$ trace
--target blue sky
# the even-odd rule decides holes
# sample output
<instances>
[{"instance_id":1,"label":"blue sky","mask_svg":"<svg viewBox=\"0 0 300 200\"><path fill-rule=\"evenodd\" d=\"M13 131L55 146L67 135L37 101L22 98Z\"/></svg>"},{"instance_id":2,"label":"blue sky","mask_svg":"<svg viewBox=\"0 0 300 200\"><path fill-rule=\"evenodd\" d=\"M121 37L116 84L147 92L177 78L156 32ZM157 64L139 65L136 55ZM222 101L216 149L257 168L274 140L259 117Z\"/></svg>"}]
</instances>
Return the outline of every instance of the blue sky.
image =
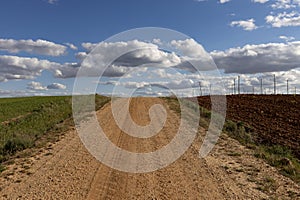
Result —
<instances>
[{"instance_id":1,"label":"blue sky","mask_svg":"<svg viewBox=\"0 0 300 200\"><path fill-rule=\"evenodd\" d=\"M69 71L79 67L83 58L79 58L78 54L87 53L91 50L82 45L88 43L97 44L116 34L131 29L145 27L160 27L179 31L189 36L206 50L213 58L225 79L225 86L230 89L234 77L238 75L242 77L246 92L257 86L260 78L264 77L266 87L271 87L271 78L274 73L278 78L278 86L282 88L283 93L286 79L290 79L291 88L299 86L300 44L300 16L299 12L300 4L299 0L196 0L151 1L147 0L106 1L92 0L85 1L79 0L12 0L1 2L0 13L0 96L45 95L71 94L74 78L74 72ZM182 76L173 75L169 76L169 82L174 82L175 88L188 82L193 89L198 83L194 75L186 73ZM142 85L140 78L133 77L122 80L132 85L144 87L166 82L161 79L146 79L149 74L144 76ZM107 76L101 83L103 84L98 92L109 93L112 87L119 85L115 76ZM126 94L126 86L124 82L123 87ZM152 73L158 73L154 70L148 71ZM192 42L184 44L191 46ZM64 73L59 75L58 71Z\"/></svg>"}]
</instances>

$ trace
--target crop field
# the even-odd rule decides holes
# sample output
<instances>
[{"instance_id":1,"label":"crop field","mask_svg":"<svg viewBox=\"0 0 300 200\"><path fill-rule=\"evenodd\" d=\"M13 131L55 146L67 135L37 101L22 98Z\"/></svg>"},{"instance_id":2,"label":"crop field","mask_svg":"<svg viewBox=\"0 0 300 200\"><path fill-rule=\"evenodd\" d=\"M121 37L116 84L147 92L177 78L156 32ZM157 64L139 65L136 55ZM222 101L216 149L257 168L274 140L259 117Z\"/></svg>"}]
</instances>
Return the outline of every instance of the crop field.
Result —
<instances>
[{"instance_id":1,"label":"crop field","mask_svg":"<svg viewBox=\"0 0 300 200\"><path fill-rule=\"evenodd\" d=\"M51 131L63 131L64 126L61 126L62 122L72 117L72 97L68 96L55 96L51 97L35 97L13 98L6 98L0 99L0 162L4 161L9 156L13 154L17 151L35 146L39 138ZM96 95L96 107L98 108L109 100L108 98ZM72 124L72 119L68 121Z\"/></svg>"}]
</instances>

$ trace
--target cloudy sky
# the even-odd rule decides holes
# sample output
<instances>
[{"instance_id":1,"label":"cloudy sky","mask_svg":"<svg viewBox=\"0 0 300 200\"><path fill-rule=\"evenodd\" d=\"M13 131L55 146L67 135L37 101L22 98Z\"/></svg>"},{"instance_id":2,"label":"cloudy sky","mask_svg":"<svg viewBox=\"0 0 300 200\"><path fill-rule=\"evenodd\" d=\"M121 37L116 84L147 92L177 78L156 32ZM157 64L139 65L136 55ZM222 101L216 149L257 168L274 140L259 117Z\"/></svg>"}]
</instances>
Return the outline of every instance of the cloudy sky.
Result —
<instances>
[{"instance_id":1,"label":"cloudy sky","mask_svg":"<svg viewBox=\"0 0 300 200\"><path fill-rule=\"evenodd\" d=\"M85 75L89 77L81 86L82 92L93 93L93 85L97 85L96 92L103 94L111 94L114 90L120 95L125 95L133 91L137 95L169 95L170 91L183 95L200 95L199 82L204 94L225 92L232 93L234 81L237 76L241 77L241 92L249 93L251 92L260 93L260 81L263 80L263 93L272 93L273 77L275 73L279 93L287 93L287 79L289 83L289 92L294 94L295 88L300 88L300 0L163 0L159 1L141 0L106 1L90 0L12 0L1 2L0 13L0 97L38 95L72 95L75 78L78 74L79 69L86 69ZM134 37L130 39L106 40L120 32L143 27L160 27L174 30L182 33L189 37L173 37L167 34L152 33L152 38Z\"/></svg>"}]
</instances>

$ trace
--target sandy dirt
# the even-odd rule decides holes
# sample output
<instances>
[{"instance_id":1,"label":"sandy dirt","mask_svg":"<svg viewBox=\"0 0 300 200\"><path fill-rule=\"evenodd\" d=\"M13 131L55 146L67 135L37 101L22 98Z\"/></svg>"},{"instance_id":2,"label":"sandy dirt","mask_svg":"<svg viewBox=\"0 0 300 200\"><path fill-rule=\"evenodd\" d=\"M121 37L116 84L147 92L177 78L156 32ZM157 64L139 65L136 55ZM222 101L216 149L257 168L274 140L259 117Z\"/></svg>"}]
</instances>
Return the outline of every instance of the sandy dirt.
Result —
<instances>
[{"instance_id":1,"label":"sandy dirt","mask_svg":"<svg viewBox=\"0 0 300 200\"><path fill-rule=\"evenodd\" d=\"M100 163L87 151L74 129L69 131L56 142L30 155L15 159L1 175L0 180L0 199L124 199L295 199L300 198L300 187L289 179L279 174L276 169L268 165L262 160L255 158L252 151L242 146L236 141L223 134L211 154L204 159L200 159L198 152L205 133L204 128L199 128L199 134L189 149L176 161L167 167L156 171L142 174L126 173L112 169ZM99 123L110 140L119 147L133 152L152 152L168 144L177 132L179 119L178 115L168 108L167 104L162 100L157 98L136 98L131 100L130 113L134 121L141 126L149 124L149 119L148 111L151 106L158 103L165 106L167 113L167 118L164 128L156 135L148 139L135 138L122 132L114 122L110 104L106 105L97 112Z\"/></svg>"}]
</instances>

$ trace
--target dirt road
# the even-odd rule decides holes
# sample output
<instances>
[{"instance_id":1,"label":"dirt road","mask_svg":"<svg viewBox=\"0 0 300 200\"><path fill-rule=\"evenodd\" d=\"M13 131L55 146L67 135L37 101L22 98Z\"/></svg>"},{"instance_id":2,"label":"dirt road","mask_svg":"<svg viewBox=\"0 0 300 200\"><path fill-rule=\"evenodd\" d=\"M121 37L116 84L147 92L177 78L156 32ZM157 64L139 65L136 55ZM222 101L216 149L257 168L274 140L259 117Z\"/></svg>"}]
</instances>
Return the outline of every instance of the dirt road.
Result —
<instances>
[{"instance_id":1,"label":"dirt road","mask_svg":"<svg viewBox=\"0 0 300 200\"><path fill-rule=\"evenodd\" d=\"M276 170L262 161L253 157L253 153L225 135L221 137L212 154L204 159L199 158L198 153L204 134L205 130L200 127L199 134L185 154L173 163L167 167L153 172L136 174L123 172L112 169L100 163L86 150L75 130L68 131L56 144L48 144L46 148L42 149L31 156L16 159L0 177L0 198L5 199L129 199L266 199L275 197L281 199L292 199L299 198L300 190L299 186L279 174ZM133 152L151 152L161 148L170 142L177 132L179 121L178 115L168 108L167 104L162 100L157 98L136 98L131 100L130 107L130 113L133 120L142 127L150 123L150 118L148 112L151 106L158 103L164 105L167 114L167 118L163 129L155 136L148 138L136 138L122 132L114 121L111 110L111 105L107 104L97 112L99 123L107 136L114 144L123 149ZM269 182L264 180L268 177Z\"/></svg>"}]
</instances>

